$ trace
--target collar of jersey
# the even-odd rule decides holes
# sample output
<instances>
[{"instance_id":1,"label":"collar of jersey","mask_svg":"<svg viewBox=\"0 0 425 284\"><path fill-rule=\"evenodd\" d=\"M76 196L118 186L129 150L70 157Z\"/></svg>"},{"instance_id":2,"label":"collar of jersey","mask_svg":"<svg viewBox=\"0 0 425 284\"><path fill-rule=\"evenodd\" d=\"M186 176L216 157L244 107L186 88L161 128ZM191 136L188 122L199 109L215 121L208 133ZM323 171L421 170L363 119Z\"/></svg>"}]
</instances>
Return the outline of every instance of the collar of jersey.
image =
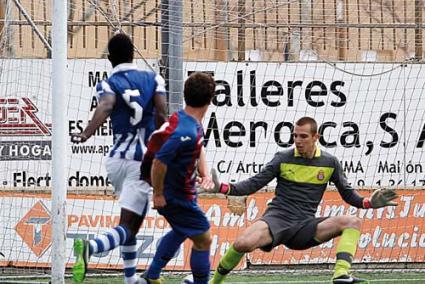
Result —
<instances>
[{"instance_id":1,"label":"collar of jersey","mask_svg":"<svg viewBox=\"0 0 425 284\"><path fill-rule=\"evenodd\" d=\"M136 70L137 68L137 66L133 63L122 63L114 67L111 73L111 75L115 73L126 71L132 70Z\"/></svg>"},{"instance_id":2,"label":"collar of jersey","mask_svg":"<svg viewBox=\"0 0 425 284\"><path fill-rule=\"evenodd\" d=\"M321 150L320 148L316 146L315 154L314 157L320 157L321 155ZM300 153L298 152L297 148L294 148L294 157L302 157Z\"/></svg>"}]
</instances>

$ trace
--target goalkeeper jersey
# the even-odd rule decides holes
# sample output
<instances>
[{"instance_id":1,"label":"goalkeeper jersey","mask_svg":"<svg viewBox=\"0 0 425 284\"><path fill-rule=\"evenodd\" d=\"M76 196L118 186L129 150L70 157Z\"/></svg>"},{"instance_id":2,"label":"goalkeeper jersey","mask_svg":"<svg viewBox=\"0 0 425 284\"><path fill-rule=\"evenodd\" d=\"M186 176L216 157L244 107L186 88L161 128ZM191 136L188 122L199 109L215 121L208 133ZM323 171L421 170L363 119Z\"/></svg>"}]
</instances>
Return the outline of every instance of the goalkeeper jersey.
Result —
<instances>
[{"instance_id":1,"label":"goalkeeper jersey","mask_svg":"<svg viewBox=\"0 0 425 284\"><path fill-rule=\"evenodd\" d=\"M173 199L195 201L197 196L197 192L194 186L195 185L197 165L201 150L203 146L203 141L204 133L202 125L193 117L187 114L184 110L180 110L172 115L167 123L161 126L161 128L154 132L148 144L148 150L143 160L141 167L141 178L146 181L150 182L150 175L153 158L155 158L167 165L167 170L164 182L164 195L167 200Z\"/></svg>"},{"instance_id":2,"label":"goalkeeper jersey","mask_svg":"<svg viewBox=\"0 0 425 284\"><path fill-rule=\"evenodd\" d=\"M278 210L289 220L299 221L314 216L329 182L334 183L344 201L358 208L362 208L363 198L349 185L338 160L336 157L318 148L316 149L315 156L311 159L307 159L302 157L295 148L289 150L276 153L273 159L264 167L260 173L246 180L231 185L230 195L247 195L256 192L266 185L272 180L276 178L277 182L275 192L275 196L269 205L270 209L274 209Z\"/></svg>"},{"instance_id":3,"label":"goalkeeper jersey","mask_svg":"<svg viewBox=\"0 0 425 284\"><path fill-rule=\"evenodd\" d=\"M110 116L112 125L113 137L113 146L109 154L110 157L141 161L146 148L147 140L155 128L154 113L155 112L153 98L156 93L165 95L165 83L162 77L151 72L139 70L135 64L129 63L123 63L114 67L109 78L98 83L96 88L98 99L106 95L115 95L116 101L113 110Z\"/></svg>"}]
</instances>

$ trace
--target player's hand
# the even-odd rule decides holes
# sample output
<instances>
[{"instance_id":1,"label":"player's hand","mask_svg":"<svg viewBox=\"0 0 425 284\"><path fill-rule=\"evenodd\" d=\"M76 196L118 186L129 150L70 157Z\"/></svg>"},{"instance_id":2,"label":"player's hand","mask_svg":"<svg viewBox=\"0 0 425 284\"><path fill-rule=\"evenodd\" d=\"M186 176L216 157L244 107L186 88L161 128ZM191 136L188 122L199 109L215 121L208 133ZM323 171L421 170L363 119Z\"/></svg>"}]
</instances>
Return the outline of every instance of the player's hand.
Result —
<instances>
[{"instance_id":1,"label":"player's hand","mask_svg":"<svg viewBox=\"0 0 425 284\"><path fill-rule=\"evenodd\" d=\"M211 170L211 174L212 184L206 183L207 186L203 187L202 185L200 186L201 190L200 192L214 193L219 193L228 194L230 189L230 185L226 183L223 183L219 181L218 176L216 169L212 168Z\"/></svg>"},{"instance_id":2,"label":"player's hand","mask_svg":"<svg viewBox=\"0 0 425 284\"><path fill-rule=\"evenodd\" d=\"M222 183L219 181L217 171L215 168L212 168L211 171L212 180L214 185L213 189L214 190L212 191L216 193L221 191L220 190Z\"/></svg>"},{"instance_id":3,"label":"player's hand","mask_svg":"<svg viewBox=\"0 0 425 284\"><path fill-rule=\"evenodd\" d=\"M207 176L203 177L199 177L198 176L197 181L199 189L198 193L199 192L213 192L214 190L214 183L211 177L210 176Z\"/></svg>"},{"instance_id":4,"label":"player's hand","mask_svg":"<svg viewBox=\"0 0 425 284\"><path fill-rule=\"evenodd\" d=\"M167 203L163 194L153 194L153 209L161 209L165 207Z\"/></svg>"},{"instance_id":5,"label":"player's hand","mask_svg":"<svg viewBox=\"0 0 425 284\"><path fill-rule=\"evenodd\" d=\"M379 208L389 206L397 206L398 204L397 202L391 201L398 197L397 193L392 189L376 189L368 199L369 204L370 208Z\"/></svg>"},{"instance_id":6,"label":"player's hand","mask_svg":"<svg viewBox=\"0 0 425 284\"><path fill-rule=\"evenodd\" d=\"M88 138L85 134L81 133L73 133L75 134L71 134L71 138L70 138L72 143L76 143L76 144L80 143L84 143Z\"/></svg>"}]
</instances>

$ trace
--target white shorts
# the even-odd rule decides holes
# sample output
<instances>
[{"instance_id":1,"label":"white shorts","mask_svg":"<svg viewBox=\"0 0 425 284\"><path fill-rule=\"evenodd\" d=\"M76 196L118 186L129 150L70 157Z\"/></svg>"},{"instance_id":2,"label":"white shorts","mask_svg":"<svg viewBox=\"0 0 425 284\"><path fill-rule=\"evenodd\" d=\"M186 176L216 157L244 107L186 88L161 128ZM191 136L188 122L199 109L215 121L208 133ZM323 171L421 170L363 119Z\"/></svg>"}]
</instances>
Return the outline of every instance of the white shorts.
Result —
<instances>
[{"instance_id":1,"label":"white shorts","mask_svg":"<svg viewBox=\"0 0 425 284\"><path fill-rule=\"evenodd\" d=\"M147 212L149 204L150 197L152 193L152 188L148 183L140 179L140 168L141 162L137 161L108 157L106 161L106 168L108 177L114 188L114 192L119 198L119 203L122 208L129 210L141 216L142 216Z\"/></svg>"}]
</instances>

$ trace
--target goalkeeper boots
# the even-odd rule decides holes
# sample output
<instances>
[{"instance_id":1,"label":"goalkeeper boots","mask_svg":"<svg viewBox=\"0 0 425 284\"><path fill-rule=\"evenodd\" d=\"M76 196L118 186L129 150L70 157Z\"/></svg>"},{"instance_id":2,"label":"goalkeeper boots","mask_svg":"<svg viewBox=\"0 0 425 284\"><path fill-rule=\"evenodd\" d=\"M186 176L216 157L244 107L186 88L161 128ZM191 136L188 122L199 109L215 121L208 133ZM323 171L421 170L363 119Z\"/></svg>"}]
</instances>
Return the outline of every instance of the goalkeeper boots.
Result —
<instances>
[{"instance_id":1,"label":"goalkeeper boots","mask_svg":"<svg viewBox=\"0 0 425 284\"><path fill-rule=\"evenodd\" d=\"M165 283L165 281L163 277L161 276L157 279L149 279L147 276L147 271L145 271L140 277L137 283L135 284L161 284Z\"/></svg>"},{"instance_id":2,"label":"goalkeeper boots","mask_svg":"<svg viewBox=\"0 0 425 284\"><path fill-rule=\"evenodd\" d=\"M73 244L74 255L76 258L76 260L73 266L72 275L73 273L73 280L78 283L83 282L85 278L86 274L88 261L89 257L89 246L88 248L89 243L88 241L81 239L74 239L74 246Z\"/></svg>"},{"instance_id":3,"label":"goalkeeper boots","mask_svg":"<svg viewBox=\"0 0 425 284\"><path fill-rule=\"evenodd\" d=\"M370 283L366 280L357 278L350 275L342 275L332 279L333 280L333 284L339 284L356 283Z\"/></svg>"}]
</instances>

